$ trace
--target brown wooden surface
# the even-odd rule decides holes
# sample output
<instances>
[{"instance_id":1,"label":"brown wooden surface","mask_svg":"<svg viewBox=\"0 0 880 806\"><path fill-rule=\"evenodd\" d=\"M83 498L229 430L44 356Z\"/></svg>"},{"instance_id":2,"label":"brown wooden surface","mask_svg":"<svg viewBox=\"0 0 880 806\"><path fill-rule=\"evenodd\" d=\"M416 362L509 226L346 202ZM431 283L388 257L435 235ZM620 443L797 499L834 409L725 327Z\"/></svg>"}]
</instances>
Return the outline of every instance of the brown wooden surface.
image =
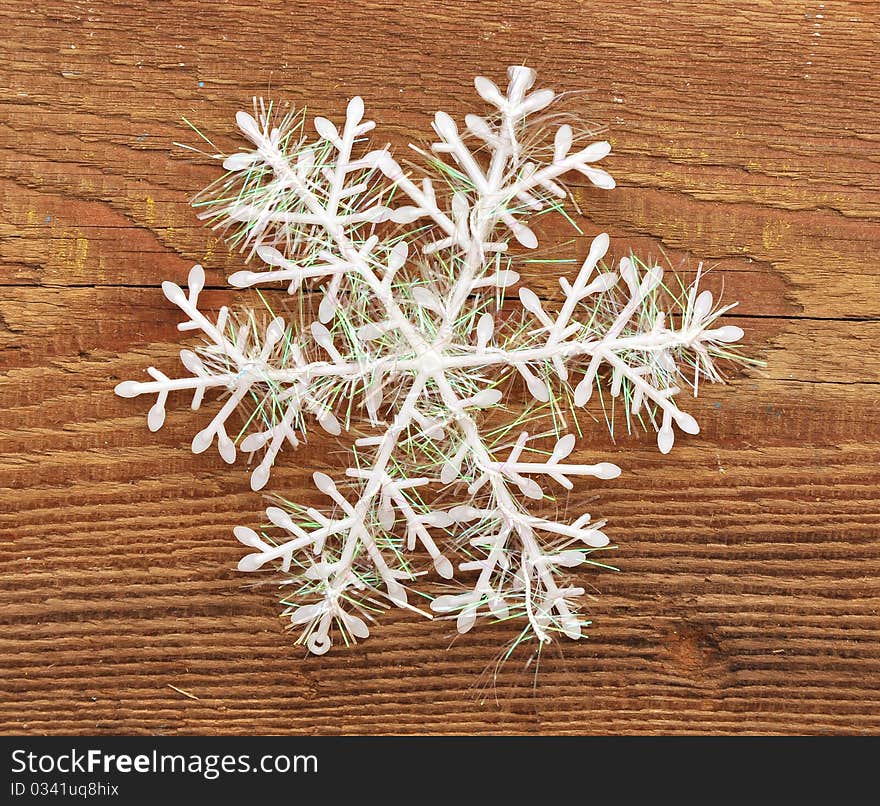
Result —
<instances>
[{"instance_id":1,"label":"brown wooden surface","mask_svg":"<svg viewBox=\"0 0 880 806\"><path fill-rule=\"evenodd\" d=\"M880 6L875 2L566 2L354 3L17 2L0 0L0 613L0 732L44 733L877 732L880 728L880 417L880 298L877 257L880 241ZM193 141L182 114L228 145L233 112L259 93L337 115L350 95L361 93L383 136L399 146L427 132L430 112L442 107L460 117L474 100L470 78L479 72L500 80L505 65L526 62L556 89L593 88L582 100L589 118L609 124L617 192L579 191L589 233L608 228L618 247L716 265L714 282L735 300L751 354L767 359L767 368L706 392L691 407L704 428L662 460L647 435L611 442L595 427L583 455L609 452L626 472L613 483L579 485L568 504L607 515L622 572L591 575L593 626L590 639L545 653L537 678L519 656L480 694L507 628L486 626L452 642L452 625L391 613L364 645L310 659L285 635L271 588L244 588L230 525L259 522L261 505L240 465L228 469L213 452L195 458L187 448L198 418L176 409L158 436L145 429L145 404L113 397L116 379L137 377L149 361L170 369L179 340L173 311L156 288L163 278L182 280L193 261L206 263L215 303L230 300L223 278L239 261L196 221L187 199L215 175L216 168L181 155L173 140ZM281 464L272 488L302 497L310 470L343 462L319 441ZM553 277L532 279L549 292Z\"/></svg>"}]
</instances>

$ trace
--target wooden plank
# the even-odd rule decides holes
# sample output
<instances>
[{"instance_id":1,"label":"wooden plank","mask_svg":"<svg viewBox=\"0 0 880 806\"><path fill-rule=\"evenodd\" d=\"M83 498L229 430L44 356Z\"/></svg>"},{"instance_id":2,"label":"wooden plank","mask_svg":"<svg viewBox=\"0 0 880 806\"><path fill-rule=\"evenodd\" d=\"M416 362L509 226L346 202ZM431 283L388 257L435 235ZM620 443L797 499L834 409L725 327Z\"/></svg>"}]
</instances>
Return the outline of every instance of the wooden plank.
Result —
<instances>
[{"instance_id":1,"label":"wooden plank","mask_svg":"<svg viewBox=\"0 0 880 806\"><path fill-rule=\"evenodd\" d=\"M604 733L876 733L880 728L880 422L880 297L874 258L880 245L877 133L880 128L880 11L871 3L674 2L637 7L617 0L588 6L570 0L431 4L230 2L219 6L172 0L136 8L108 2L25 4L0 0L0 621L0 731L38 733ZM187 199L216 175L216 167L173 146L198 139L179 121L184 114L226 148L235 143L230 118L254 93L281 98L336 117L349 95L362 93L385 138L397 148L426 136L430 112L441 107L460 117L473 101L470 78L479 72L500 79L507 64L526 61L558 89L593 89L571 101L608 130L619 189L611 194L576 186L585 235L563 247L574 260L586 252L586 236L607 229L617 249L712 268L706 282L736 300L750 355L767 360L767 368L733 376L727 388L706 388L690 406L703 428L662 460L647 434L607 436L602 423L587 422L579 456L611 455L626 471L614 482L580 485L558 505L607 516L620 572L587 574L594 623L589 640L552 647L536 664L520 651L495 674L495 661L512 634L500 624L455 639L452 624L391 612L364 645L310 659L285 634L271 583L253 588L233 568L240 554L229 533L235 523L258 523L264 501L250 491L243 466L228 467L213 453L193 457L187 444L205 415L174 407L159 435L146 431L144 405L112 396L117 379L138 377L148 363L171 370L183 340L157 284L167 277L181 282L193 261L207 265L212 307L234 299L223 280L242 260L196 222ZM311 502L310 471L345 465L346 445L318 436L273 474L272 488ZM557 272L534 271L527 282L545 297L558 297ZM547 242L571 236L550 227Z\"/></svg>"}]
</instances>

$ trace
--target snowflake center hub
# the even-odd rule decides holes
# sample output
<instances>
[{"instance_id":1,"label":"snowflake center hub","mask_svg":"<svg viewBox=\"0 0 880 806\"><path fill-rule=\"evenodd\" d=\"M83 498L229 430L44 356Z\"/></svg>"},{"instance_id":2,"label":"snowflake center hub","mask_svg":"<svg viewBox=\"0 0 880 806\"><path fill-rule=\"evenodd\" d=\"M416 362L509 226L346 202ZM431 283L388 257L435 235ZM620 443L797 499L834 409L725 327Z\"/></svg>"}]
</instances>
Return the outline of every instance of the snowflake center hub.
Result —
<instances>
[{"instance_id":1,"label":"snowflake center hub","mask_svg":"<svg viewBox=\"0 0 880 806\"><path fill-rule=\"evenodd\" d=\"M432 346L418 358L419 371L427 375L432 375L444 368L444 355L437 347Z\"/></svg>"}]
</instances>

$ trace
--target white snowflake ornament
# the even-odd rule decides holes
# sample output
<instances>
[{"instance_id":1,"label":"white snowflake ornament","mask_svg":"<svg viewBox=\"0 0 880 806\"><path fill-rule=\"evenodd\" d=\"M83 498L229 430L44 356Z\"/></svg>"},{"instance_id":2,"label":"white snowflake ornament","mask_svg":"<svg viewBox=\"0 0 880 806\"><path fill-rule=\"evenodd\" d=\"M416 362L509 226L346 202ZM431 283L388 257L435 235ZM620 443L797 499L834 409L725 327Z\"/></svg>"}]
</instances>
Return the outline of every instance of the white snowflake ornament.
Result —
<instances>
[{"instance_id":1,"label":"white snowflake ornament","mask_svg":"<svg viewBox=\"0 0 880 806\"><path fill-rule=\"evenodd\" d=\"M205 272L195 265L186 289L165 281L163 294L185 314L179 329L203 334L198 347L180 351L186 374L176 379L150 367L151 381L119 383L120 396L156 395L147 426L161 428L170 391L189 390L196 410L210 388L222 393L216 414L191 442L197 454L215 444L224 462L234 462L239 451L259 457L250 477L253 490L264 489L282 449L296 450L313 423L335 436L361 422L373 429L354 443L352 463L341 479L315 471L314 484L330 505L325 509L289 504L267 508L268 528L235 527L234 536L250 550L239 563L240 571L279 570L290 622L312 654L324 654L338 634L345 642L366 638L378 612L392 605L426 611L412 602L419 556L428 555L435 575L459 590L431 599L437 581L423 587L433 613L453 616L461 633L470 630L479 616L523 619L524 633L545 642L559 634L578 639L586 623L577 606L585 591L572 580L578 565L601 565L593 555L609 545L603 522L585 514L568 523L540 514L554 484L569 491L575 477L616 478L617 464L569 462L575 443L559 401L582 408L605 379L626 416L656 428L661 453L672 450L675 428L694 435L699 425L676 402L681 386L720 378L713 359L732 355L726 346L742 337L739 327L716 324L724 311L695 283L678 298L663 289L661 269L624 256L614 271L605 265L609 236L598 234L574 279L561 278L562 306L551 310L526 286L520 285L517 305L503 307L505 290L521 282L516 269L539 244L528 218L565 209L564 175L579 172L598 188L613 189L614 180L595 164L610 153L608 142L583 143L584 136L550 108L556 96L551 90L533 90L535 71L511 66L506 94L487 78L476 78L477 93L496 110L489 116L467 115L463 130L443 111L432 122L438 140L424 156L430 171L420 177L402 166L387 148L370 150L364 137L374 128L359 97L350 100L342 126L318 116L311 138L302 114L276 115L261 102L235 117L249 149L220 158L227 173L195 200L198 212L254 262L228 279L233 287L275 286L298 296L319 288L320 302L314 322L222 308L214 319L198 309ZM542 455L520 425L542 411L550 412L552 447ZM518 415L501 408L508 379L519 376L532 403ZM443 486L454 505L443 505L429 492Z\"/></svg>"}]
</instances>

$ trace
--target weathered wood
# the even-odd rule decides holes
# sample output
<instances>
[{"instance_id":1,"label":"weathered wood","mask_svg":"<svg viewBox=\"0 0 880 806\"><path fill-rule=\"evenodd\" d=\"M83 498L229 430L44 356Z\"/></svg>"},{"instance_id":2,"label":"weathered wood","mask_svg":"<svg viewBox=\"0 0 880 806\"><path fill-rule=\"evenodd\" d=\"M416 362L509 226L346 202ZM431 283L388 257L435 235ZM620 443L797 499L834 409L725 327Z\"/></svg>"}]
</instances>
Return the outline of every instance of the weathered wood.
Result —
<instances>
[{"instance_id":1,"label":"weathered wood","mask_svg":"<svg viewBox=\"0 0 880 806\"><path fill-rule=\"evenodd\" d=\"M880 357L878 135L880 128L880 13L873 3L674 2L636 7L626 2L336 3L73 3L0 1L0 607L0 731L37 733L872 732L880 731ZM285 635L271 585L251 588L233 568L241 552L230 538L230 525L260 521L262 500L250 491L242 464L227 468L213 452L194 457L186 446L204 415L175 407L158 436L145 429L145 406L113 396L115 379L137 377L147 363L173 368L181 338L157 284L165 277L181 281L195 260L208 268L211 305L231 300L223 279L241 260L197 223L187 199L216 175L216 168L177 149L172 141L197 142L181 115L228 146L232 113L257 93L335 114L351 94L362 93L383 137L398 147L426 135L430 112L441 107L460 116L473 100L469 78L526 61L558 89L595 88L575 99L590 119L608 125L618 192L577 189L586 234L608 228L616 249L711 266L709 285L740 301L736 321L748 331L748 350L768 366L704 391L690 406L704 429L662 459L645 433L609 439L601 424L587 423L580 455L612 454L626 472L612 483L582 484L561 505L607 516L620 571L584 575L595 595L590 639L545 650L537 674L521 651L494 675L495 659L511 635L505 626L488 626L454 640L452 624L393 611L364 645L310 659ZM343 464L345 446L320 436L274 473L272 488L310 501L310 470ZM552 298L558 291L555 273L534 273L529 285ZM574 258L586 251L585 237L565 247Z\"/></svg>"}]
</instances>

